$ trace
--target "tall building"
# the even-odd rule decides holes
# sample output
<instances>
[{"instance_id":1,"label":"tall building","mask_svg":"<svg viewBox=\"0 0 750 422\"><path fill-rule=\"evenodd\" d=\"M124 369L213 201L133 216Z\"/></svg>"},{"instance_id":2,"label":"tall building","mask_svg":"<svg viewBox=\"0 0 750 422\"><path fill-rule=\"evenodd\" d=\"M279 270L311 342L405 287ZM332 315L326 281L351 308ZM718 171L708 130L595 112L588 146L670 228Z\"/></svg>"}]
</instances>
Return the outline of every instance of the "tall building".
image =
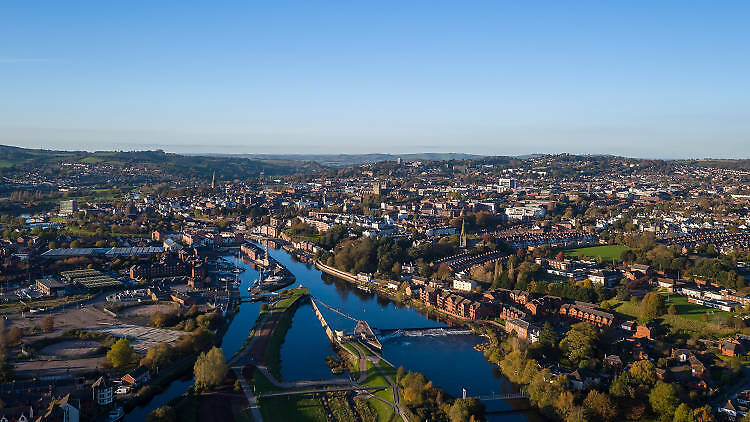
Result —
<instances>
[{"instance_id":1,"label":"tall building","mask_svg":"<svg viewBox=\"0 0 750 422\"><path fill-rule=\"evenodd\" d=\"M77 201L75 200L67 200L65 201L61 201L60 206L60 214L63 215L70 215L76 213L78 210L77 205Z\"/></svg>"},{"instance_id":2,"label":"tall building","mask_svg":"<svg viewBox=\"0 0 750 422\"><path fill-rule=\"evenodd\" d=\"M499 190L508 190L515 189L516 187L516 179L512 178L500 178L498 182L498 183Z\"/></svg>"}]
</instances>

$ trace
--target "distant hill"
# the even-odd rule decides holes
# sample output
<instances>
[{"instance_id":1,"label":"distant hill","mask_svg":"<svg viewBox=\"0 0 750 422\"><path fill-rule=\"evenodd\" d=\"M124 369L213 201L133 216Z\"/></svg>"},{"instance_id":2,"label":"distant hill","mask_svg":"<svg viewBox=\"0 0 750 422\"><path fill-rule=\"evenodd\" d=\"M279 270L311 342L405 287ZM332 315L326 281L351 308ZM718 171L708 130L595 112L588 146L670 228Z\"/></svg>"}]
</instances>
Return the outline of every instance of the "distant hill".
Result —
<instances>
[{"instance_id":1,"label":"distant hill","mask_svg":"<svg viewBox=\"0 0 750 422\"><path fill-rule=\"evenodd\" d=\"M254 159L243 157L191 156L169 153L160 150L123 152L111 151L88 152L84 151L60 151L24 148L0 145L0 169L3 173L35 169L46 169L58 167L65 163L105 164L120 167L137 166L158 169L164 174L187 177L208 178L214 171L220 180L254 178L263 172L267 175L285 175L301 173L313 173L322 169L321 165L311 161L272 159Z\"/></svg>"},{"instance_id":2,"label":"distant hill","mask_svg":"<svg viewBox=\"0 0 750 422\"><path fill-rule=\"evenodd\" d=\"M465 160L478 158L482 157L478 155L459 153L422 153L400 154L385 154L373 153L371 154L208 154L210 155L201 154L202 156L221 157L239 157L263 160L274 160L295 161L314 162L326 167L345 167L356 165L386 161L395 161L399 158L405 161L419 161Z\"/></svg>"}]
</instances>

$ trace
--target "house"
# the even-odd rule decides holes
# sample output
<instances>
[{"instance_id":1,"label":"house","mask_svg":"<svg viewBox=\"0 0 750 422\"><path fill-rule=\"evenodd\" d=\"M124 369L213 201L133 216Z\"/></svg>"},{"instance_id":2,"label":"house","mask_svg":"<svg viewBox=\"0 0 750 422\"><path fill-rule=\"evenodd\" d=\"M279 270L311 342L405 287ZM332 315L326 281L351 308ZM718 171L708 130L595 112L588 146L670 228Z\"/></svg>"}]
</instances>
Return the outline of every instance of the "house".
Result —
<instances>
[{"instance_id":1,"label":"house","mask_svg":"<svg viewBox=\"0 0 750 422\"><path fill-rule=\"evenodd\" d=\"M674 279L668 278L661 278L661 277L657 279L657 285L661 288L665 289L669 292L674 292L675 285L676 283Z\"/></svg>"},{"instance_id":2,"label":"house","mask_svg":"<svg viewBox=\"0 0 750 422\"><path fill-rule=\"evenodd\" d=\"M687 362L690 357L692 356L692 352L686 349L674 349L672 353L672 356L677 359L682 363L683 363Z\"/></svg>"},{"instance_id":3,"label":"house","mask_svg":"<svg viewBox=\"0 0 750 422\"><path fill-rule=\"evenodd\" d=\"M600 377L596 374L588 370L579 368L574 371L568 375L568 380L572 388L576 390L583 390L600 383Z\"/></svg>"},{"instance_id":4,"label":"house","mask_svg":"<svg viewBox=\"0 0 750 422\"><path fill-rule=\"evenodd\" d=\"M36 422L78 422L80 418L80 410L70 403L70 393L58 401L52 402L46 413L40 416L36 420Z\"/></svg>"},{"instance_id":5,"label":"house","mask_svg":"<svg viewBox=\"0 0 750 422\"><path fill-rule=\"evenodd\" d=\"M605 357L603 363L619 371L623 368L623 363L621 359L618 355L605 355Z\"/></svg>"},{"instance_id":6,"label":"house","mask_svg":"<svg viewBox=\"0 0 750 422\"><path fill-rule=\"evenodd\" d=\"M741 345L733 341L724 340L719 343L719 349L722 355L727 356L736 356L742 353L744 349Z\"/></svg>"},{"instance_id":7,"label":"house","mask_svg":"<svg viewBox=\"0 0 750 422\"><path fill-rule=\"evenodd\" d=\"M609 287L618 282L621 276L619 271L611 270L595 270L589 273L588 278L593 284L597 284Z\"/></svg>"},{"instance_id":8,"label":"house","mask_svg":"<svg viewBox=\"0 0 750 422\"><path fill-rule=\"evenodd\" d=\"M700 362L694 355L687 358L691 368L691 373L694 377L699 378L709 378L709 373L706 368L704 364Z\"/></svg>"},{"instance_id":9,"label":"house","mask_svg":"<svg viewBox=\"0 0 750 422\"><path fill-rule=\"evenodd\" d=\"M516 332L517 337L528 341L531 343L538 341L539 335L541 330L534 325L526 321L519 319L514 318L506 321L505 326L505 331L508 333Z\"/></svg>"},{"instance_id":10,"label":"house","mask_svg":"<svg viewBox=\"0 0 750 422\"><path fill-rule=\"evenodd\" d=\"M727 418L732 421L737 420L748 414L749 411L748 408L742 405L733 403L729 398L724 405L718 407L718 413L724 414Z\"/></svg>"},{"instance_id":11,"label":"house","mask_svg":"<svg viewBox=\"0 0 750 422\"><path fill-rule=\"evenodd\" d=\"M113 401L113 386L103 375L92 384L92 400L97 404L103 406L110 405Z\"/></svg>"},{"instance_id":12,"label":"house","mask_svg":"<svg viewBox=\"0 0 750 422\"><path fill-rule=\"evenodd\" d=\"M652 322L650 322L644 325L643 324L636 326L636 332L634 335L635 338L646 338L650 340L653 340L657 330L658 330L658 325Z\"/></svg>"},{"instance_id":13,"label":"house","mask_svg":"<svg viewBox=\"0 0 750 422\"><path fill-rule=\"evenodd\" d=\"M620 324L620 328L626 331L631 332L635 329L636 325L635 321L625 321Z\"/></svg>"},{"instance_id":14,"label":"house","mask_svg":"<svg viewBox=\"0 0 750 422\"><path fill-rule=\"evenodd\" d=\"M457 290L470 292L474 290L477 286L477 282L473 280L465 279L455 279L453 282L453 288Z\"/></svg>"},{"instance_id":15,"label":"house","mask_svg":"<svg viewBox=\"0 0 750 422\"><path fill-rule=\"evenodd\" d=\"M146 383L151 379L150 373L149 369L145 366L142 365L122 377L121 380L124 383L133 387L137 387Z\"/></svg>"}]
</instances>

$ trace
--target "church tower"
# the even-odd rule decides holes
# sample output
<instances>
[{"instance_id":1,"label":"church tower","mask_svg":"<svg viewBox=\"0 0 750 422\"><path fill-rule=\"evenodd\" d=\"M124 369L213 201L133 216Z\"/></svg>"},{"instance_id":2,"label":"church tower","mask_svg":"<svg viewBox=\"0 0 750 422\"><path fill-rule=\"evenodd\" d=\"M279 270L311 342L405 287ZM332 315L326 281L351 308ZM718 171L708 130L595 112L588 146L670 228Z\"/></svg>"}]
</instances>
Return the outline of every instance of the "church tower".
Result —
<instances>
[{"instance_id":1,"label":"church tower","mask_svg":"<svg viewBox=\"0 0 750 422\"><path fill-rule=\"evenodd\" d=\"M462 221L459 247L464 250L467 246L467 239L465 229L465 217Z\"/></svg>"}]
</instances>

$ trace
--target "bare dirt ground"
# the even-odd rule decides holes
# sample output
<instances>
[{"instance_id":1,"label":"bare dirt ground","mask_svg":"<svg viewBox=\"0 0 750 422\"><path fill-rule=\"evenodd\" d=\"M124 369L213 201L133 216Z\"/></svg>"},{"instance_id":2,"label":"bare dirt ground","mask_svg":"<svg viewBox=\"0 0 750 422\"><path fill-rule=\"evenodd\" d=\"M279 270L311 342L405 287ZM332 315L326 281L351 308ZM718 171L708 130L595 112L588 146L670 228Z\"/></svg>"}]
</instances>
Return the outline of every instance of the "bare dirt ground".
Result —
<instances>
[{"instance_id":1,"label":"bare dirt ground","mask_svg":"<svg viewBox=\"0 0 750 422\"><path fill-rule=\"evenodd\" d=\"M85 355L85 354L93 352L101 346L98 342L90 340L69 340L47 346L39 351L41 355L62 358L73 358Z\"/></svg>"},{"instance_id":2,"label":"bare dirt ground","mask_svg":"<svg viewBox=\"0 0 750 422\"><path fill-rule=\"evenodd\" d=\"M20 379L31 378L39 376L62 376L70 374L93 371L100 365L103 359L102 357L66 360L59 360L45 361L41 360L21 362L14 363L14 373Z\"/></svg>"},{"instance_id":3,"label":"bare dirt ground","mask_svg":"<svg viewBox=\"0 0 750 422\"><path fill-rule=\"evenodd\" d=\"M175 305L165 304L161 303L159 304L149 304L127 308L118 313L118 316L125 322L140 325L148 325L153 314L157 312L166 313L173 312L178 309Z\"/></svg>"}]
</instances>

